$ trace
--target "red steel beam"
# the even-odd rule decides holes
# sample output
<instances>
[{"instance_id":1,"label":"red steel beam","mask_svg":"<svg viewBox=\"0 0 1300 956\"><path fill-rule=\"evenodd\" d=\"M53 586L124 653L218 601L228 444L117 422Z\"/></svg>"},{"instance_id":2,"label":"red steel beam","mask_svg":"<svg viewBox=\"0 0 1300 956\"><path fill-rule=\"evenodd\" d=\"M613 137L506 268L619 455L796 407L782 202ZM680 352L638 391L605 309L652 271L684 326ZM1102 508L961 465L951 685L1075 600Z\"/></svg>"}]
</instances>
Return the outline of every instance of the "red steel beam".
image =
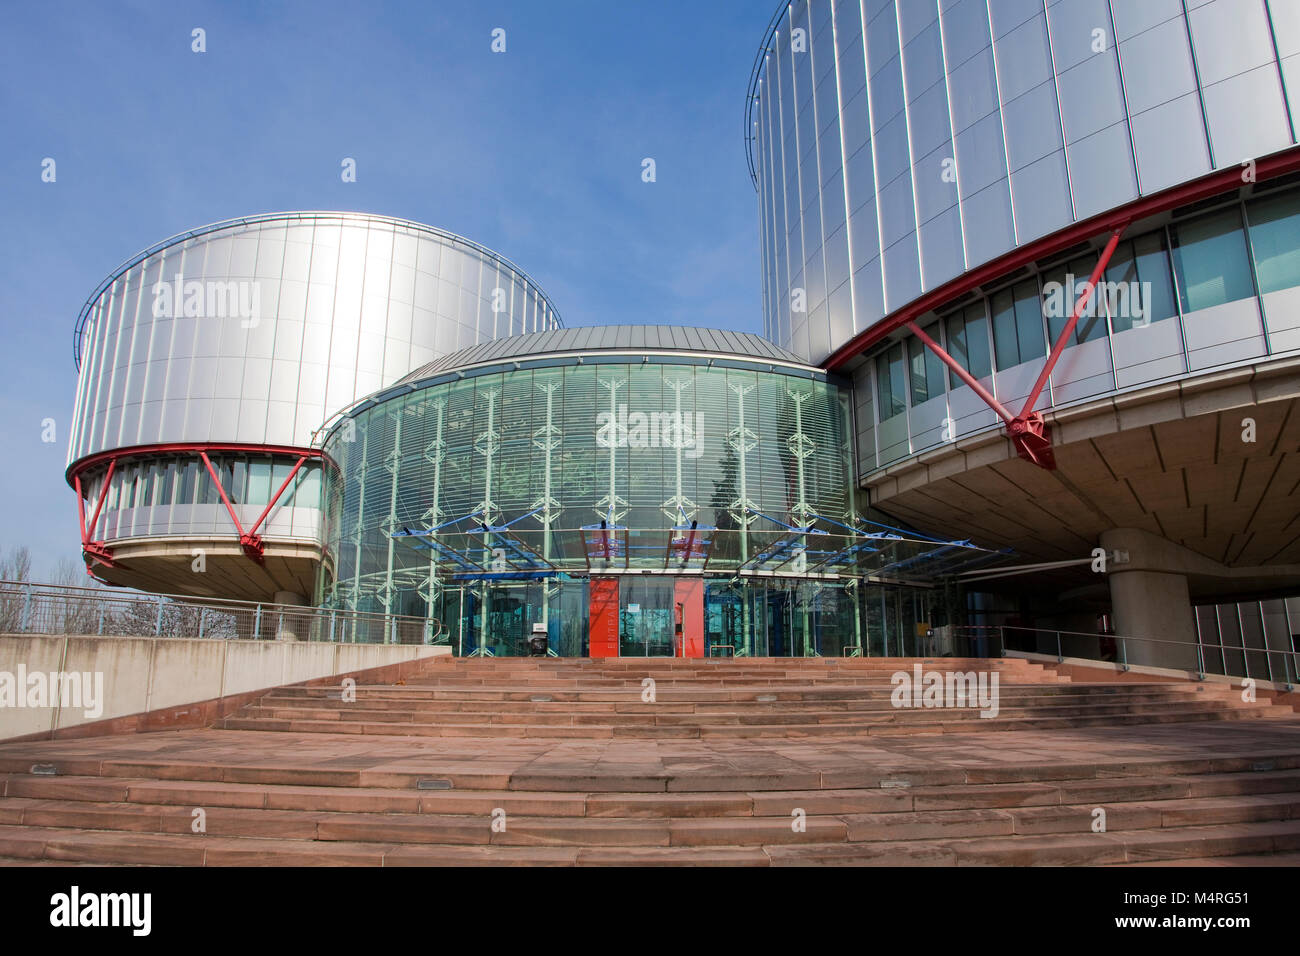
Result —
<instances>
[{"instance_id":1,"label":"red steel beam","mask_svg":"<svg viewBox=\"0 0 1300 956\"><path fill-rule=\"evenodd\" d=\"M81 481L79 475L74 475L74 489L77 496L80 536L83 546L88 543L86 522L85 507L82 491Z\"/></svg>"},{"instance_id":2,"label":"red steel beam","mask_svg":"<svg viewBox=\"0 0 1300 956\"><path fill-rule=\"evenodd\" d=\"M244 532L232 504L225 491L206 452L200 451L200 456L217 490L242 539Z\"/></svg>"},{"instance_id":3,"label":"red steel beam","mask_svg":"<svg viewBox=\"0 0 1300 956\"><path fill-rule=\"evenodd\" d=\"M829 372L841 372L848 363L909 322L939 308L968 292L1001 279L1025 265L1070 248L1080 242L1162 212L1239 189L1246 181L1242 165L1234 165L1189 182L1178 185L1082 221L981 265L932 290L885 317L833 352L822 364ZM1253 181L1261 182L1300 170L1300 145L1254 160Z\"/></svg>"},{"instance_id":4,"label":"red steel beam","mask_svg":"<svg viewBox=\"0 0 1300 956\"><path fill-rule=\"evenodd\" d=\"M1019 414L1014 416L958 362L920 328L914 320L908 320L906 326L918 339L950 368L1006 423L1006 431L1021 457L1032 463L1050 470L1056 468L1051 446L1050 431L1042 416L1033 409L1060 357L1129 223L1125 221L1117 227L1101 253L1088 281L1077 300L1070 318L1058 336L1044 365Z\"/></svg>"},{"instance_id":5,"label":"red steel beam","mask_svg":"<svg viewBox=\"0 0 1300 956\"><path fill-rule=\"evenodd\" d=\"M97 521L107 497L112 477L116 468L117 458L112 458L110 462L99 497L98 502L89 526L86 532L87 537L84 539L88 542L91 540Z\"/></svg>"},{"instance_id":6,"label":"red steel beam","mask_svg":"<svg viewBox=\"0 0 1300 956\"><path fill-rule=\"evenodd\" d=\"M321 450L286 446L233 443L161 443L113 450L90 456L69 467L67 475L78 496L79 520L84 556L112 567L112 551L101 541L92 540L94 529L106 500L112 477L119 460L163 454L197 453L216 487L238 533L241 546L250 558L261 564L264 554L264 541L257 531L308 459L318 459L325 463L330 461ZM209 452L231 452L246 454L293 455L297 460L290 473L251 528L245 531L208 455ZM108 468L95 511L88 527L85 520L85 504L82 495L82 475L106 461Z\"/></svg>"},{"instance_id":7,"label":"red steel beam","mask_svg":"<svg viewBox=\"0 0 1300 956\"><path fill-rule=\"evenodd\" d=\"M248 534L255 537L257 530L284 492L307 459L305 455L299 457L291 472L270 500L262 513L250 528Z\"/></svg>"},{"instance_id":8,"label":"red steel beam","mask_svg":"<svg viewBox=\"0 0 1300 956\"><path fill-rule=\"evenodd\" d=\"M112 458L105 476L94 514L88 527L85 518L85 504L82 494L82 488L79 475L75 476L75 490L78 501L78 509L83 557L90 559L86 569L88 576L95 577L90 566L97 562L109 567L113 567L112 550L99 540L92 540L92 535L103 507L106 501L116 464L116 458Z\"/></svg>"},{"instance_id":9,"label":"red steel beam","mask_svg":"<svg viewBox=\"0 0 1300 956\"><path fill-rule=\"evenodd\" d=\"M1009 425L1015 417L1003 406L999 403L995 397L955 359L951 356L936 342L931 338L913 321L909 321L907 325L911 332L938 357L994 411Z\"/></svg>"},{"instance_id":10,"label":"red steel beam","mask_svg":"<svg viewBox=\"0 0 1300 956\"><path fill-rule=\"evenodd\" d=\"M1095 288L1120 241L1123 234L1129 223L1125 222L1115 229L1080 295L1069 320L1061 332L1022 409L1018 418L1023 419L1031 412L1066 346L1067 340L1074 330Z\"/></svg>"}]
</instances>

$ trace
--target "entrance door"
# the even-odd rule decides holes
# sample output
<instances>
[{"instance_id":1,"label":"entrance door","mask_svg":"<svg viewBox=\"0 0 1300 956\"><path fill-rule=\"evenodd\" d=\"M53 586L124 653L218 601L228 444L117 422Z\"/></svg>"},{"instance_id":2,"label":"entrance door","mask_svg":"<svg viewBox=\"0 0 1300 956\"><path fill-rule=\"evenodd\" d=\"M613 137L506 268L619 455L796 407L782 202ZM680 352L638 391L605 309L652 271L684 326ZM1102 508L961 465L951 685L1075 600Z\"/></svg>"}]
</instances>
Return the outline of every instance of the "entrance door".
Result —
<instances>
[{"instance_id":1,"label":"entrance door","mask_svg":"<svg viewBox=\"0 0 1300 956\"><path fill-rule=\"evenodd\" d=\"M619 650L622 657L661 657L674 656L676 632L673 579L660 577L627 577L621 583L621 625Z\"/></svg>"},{"instance_id":2,"label":"entrance door","mask_svg":"<svg viewBox=\"0 0 1300 956\"><path fill-rule=\"evenodd\" d=\"M674 586L674 651L677 656L699 658L705 656L704 628L704 581L699 578L676 578Z\"/></svg>"}]
</instances>

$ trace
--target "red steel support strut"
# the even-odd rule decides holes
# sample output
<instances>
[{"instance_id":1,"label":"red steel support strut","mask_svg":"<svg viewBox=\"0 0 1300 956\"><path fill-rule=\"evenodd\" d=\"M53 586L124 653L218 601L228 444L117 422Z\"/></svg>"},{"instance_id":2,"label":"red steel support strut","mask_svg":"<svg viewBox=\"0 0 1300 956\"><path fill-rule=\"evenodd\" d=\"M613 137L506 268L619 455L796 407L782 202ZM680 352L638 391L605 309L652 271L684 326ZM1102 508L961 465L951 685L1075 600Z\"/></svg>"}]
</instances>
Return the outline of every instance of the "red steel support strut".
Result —
<instances>
[{"instance_id":1,"label":"red steel support strut","mask_svg":"<svg viewBox=\"0 0 1300 956\"><path fill-rule=\"evenodd\" d=\"M106 501L117 461L114 457L110 461L93 515L88 526L85 517L85 507L79 475L75 477L75 490L78 498L79 518L83 556L91 560L87 567L87 574L94 577L90 566L97 562L111 568L114 564L111 549L104 544L103 540L94 540L93 535L100 514Z\"/></svg>"},{"instance_id":2,"label":"red steel support strut","mask_svg":"<svg viewBox=\"0 0 1300 956\"><path fill-rule=\"evenodd\" d=\"M236 513L205 451L200 451L200 455L214 484L218 490L238 533L241 546L248 557L260 564L264 558L264 541L257 531L294 478L306 460L307 456L300 456L285 480L270 500L261 514L248 531L244 531Z\"/></svg>"},{"instance_id":3,"label":"red steel support strut","mask_svg":"<svg viewBox=\"0 0 1300 956\"><path fill-rule=\"evenodd\" d=\"M250 559L262 564L264 556L264 542L258 532L306 462L313 458L327 460L321 452L291 446L171 443L147 445L98 453L69 468L69 478L78 496L78 515L83 554L87 562L87 573L94 578L93 566L97 563L110 568L116 567L111 547L95 536L98 520L106 504L112 479L119 460L147 457L162 454L198 455L217 489L239 535L240 545ZM290 472L251 527L245 531L209 457L210 452L233 452L239 454L270 454L274 456L296 456L296 461ZM82 474L105 463L107 467L94 512L87 523Z\"/></svg>"},{"instance_id":4,"label":"red steel support strut","mask_svg":"<svg viewBox=\"0 0 1300 956\"><path fill-rule=\"evenodd\" d=\"M965 369L937 343L922 331L915 321L907 321L907 328L986 403L1006 424L1005 429L1020 457L1049 471L1056 467L1051 445L1050 430L1040 413L1033 410L1085 308L1129 223L1125 221L1116 228L1102 252L1087 283L1076 302L1071 317L1059 335L1036 381L1019 414L1014 416Z\"/></svg>"}]
</instances>

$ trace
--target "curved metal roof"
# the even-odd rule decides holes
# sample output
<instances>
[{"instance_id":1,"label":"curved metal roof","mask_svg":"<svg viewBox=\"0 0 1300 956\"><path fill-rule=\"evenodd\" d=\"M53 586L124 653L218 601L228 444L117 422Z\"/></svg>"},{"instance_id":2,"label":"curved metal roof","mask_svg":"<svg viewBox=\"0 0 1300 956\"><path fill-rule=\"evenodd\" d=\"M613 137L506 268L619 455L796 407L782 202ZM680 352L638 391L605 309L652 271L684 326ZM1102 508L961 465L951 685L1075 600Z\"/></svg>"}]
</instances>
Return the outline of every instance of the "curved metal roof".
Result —
<instances>
[{"instance_id":1,"label":"curved metal roof","mask_svg":"<svg viewBox=\"0 0 1300 956\"><path fill-rule=\"evenodd\" d=\"M124 261L101 281L85 302L78 316L73 332L74 360L76 367L80 371L82 339L91 311L102 294L123 274L146 259L174 245L218 231L279 221L298 222L321 220L363 220L378 221L406 228L466 247L491 260L497 261L523 278L547 303L556 322L563 323L553 304L537 282L510 260L481 244L446 230L413 221L375 213L336 211L285 211L260 214L215 222L186 231L152 244Z\"/></svg>"},{"instance_id":2,"label":"curved metal roof","mask_svg":"<svg viewBox=\"0 0 1300 956\"><path fill-rule=\"evenodd\" d=\"M415 382L443 372L491 362L504 361L553 353L627 352L631 353L676 352L745 357L813 368L798 356L755 334L725 330L663 325L612 325L564 328L510 336L489 341L451 353L412 371L393 384L398 385Z\"/></svg>"}]
</instances>

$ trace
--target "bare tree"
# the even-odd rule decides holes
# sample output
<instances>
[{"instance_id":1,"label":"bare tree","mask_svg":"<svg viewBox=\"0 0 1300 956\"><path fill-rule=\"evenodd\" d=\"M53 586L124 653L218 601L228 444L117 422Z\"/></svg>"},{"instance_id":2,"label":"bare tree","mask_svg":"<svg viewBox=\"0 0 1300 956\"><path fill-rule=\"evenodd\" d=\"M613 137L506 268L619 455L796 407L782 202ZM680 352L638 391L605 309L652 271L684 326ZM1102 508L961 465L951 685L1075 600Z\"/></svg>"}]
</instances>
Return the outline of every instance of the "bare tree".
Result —
<instances>
[{"instance_id":1,"label":"bare tree","mask_svg":"<svg viewBox=\"0 0 1300 956\"><path fill-rule=\"evenodd\" d=\"M0 556L0 580L18 582L26 582L30 580L31 564L31 558L30 549L26 546L15 546L10 549L7 554Z\"/></svg>"},{"instance_id":2,"label":"bare tree","mask_svg":"<svg viewBox=\"0 0 1300 956\"><path fill-rule=\"evenodd\" d=\"M13 586L29 581L31 565L30 550L25 546L17 546L9 549L8 553L0 554L0 581L11 582L0 587L0 633L14 633L21 629L23 607L26 596L23 588Z\"/></svg>"},{"instance_id":3,"label":"bare tree","mask_svg":"<svg viewBox=\"0 0 1300 956\"><path fill-rule=\"evenodd\" d=\"M66 556L57 562L51 584L63 587L80 589L68 592L66 597L50 598L48 629L55 633L72 634L93 634L98 633L108 613L109 604L88 591L100 590L100 586L85 574L84 565Z\"/></svg>"}]
</instances>

